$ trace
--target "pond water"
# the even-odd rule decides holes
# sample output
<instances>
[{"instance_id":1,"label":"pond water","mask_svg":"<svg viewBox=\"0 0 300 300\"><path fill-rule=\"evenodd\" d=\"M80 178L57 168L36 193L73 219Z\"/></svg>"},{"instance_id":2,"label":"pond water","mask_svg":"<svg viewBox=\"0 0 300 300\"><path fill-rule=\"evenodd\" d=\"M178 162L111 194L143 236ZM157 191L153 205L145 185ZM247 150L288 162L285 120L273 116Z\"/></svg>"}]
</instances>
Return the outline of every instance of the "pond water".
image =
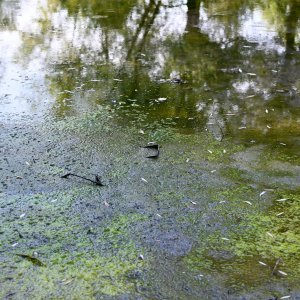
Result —
<instances>
[{"instance_id":1,"label":"pond water","mask_svg":"<svg viewBox=\"0 0 300 300\"><path fill-rule=\"evenodd\" d=\"M300 4L298 0L143 0L113 1L91 0L0 0L0 222L0 267L4 270L0 277L0 298L109 299L289 299L299 299L299 263L300 93ZM60 178L66 171L90 177L89 173L103 175L105 184L98 190L77 178ZM158 160L145 158L153 149L142 149L142 145L154 140L162 146Z\"/></svg>"},{"instance_id":2,"label":"pond water","mask_svg":"<svg viewBox=\"0 0 300 300\"><path fill-rule=\"evenodd\" d=\"M238 139L270 141L275 139L283 143L294 143L299 131L300 91L299 44L300 37L299 20L299 1L280 1L202 1L198 0L182 1L88 1L73 0L65 1L9 1L1 0L0 5L0 88L1 120L24 118L62 118L95 109L99 104L115 106L124 120L147 127L157 123L176 127L186 133L200 132L207 128L219 139L224 135L234 136Z\"/></svg>"}]
</instances>

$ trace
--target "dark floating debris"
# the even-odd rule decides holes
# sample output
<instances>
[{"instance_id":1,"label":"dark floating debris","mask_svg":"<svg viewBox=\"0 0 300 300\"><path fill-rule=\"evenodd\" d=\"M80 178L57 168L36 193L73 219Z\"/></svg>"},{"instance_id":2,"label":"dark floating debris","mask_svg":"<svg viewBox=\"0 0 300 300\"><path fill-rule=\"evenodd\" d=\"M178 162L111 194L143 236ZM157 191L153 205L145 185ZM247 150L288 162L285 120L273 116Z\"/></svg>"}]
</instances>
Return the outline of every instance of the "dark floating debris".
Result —
<instances>
[{"instance_id":1,"label":"dark floating debris","mask_svg":"<svg viewBox=\"0 0 300 300\"><path fill-rule=\"evenodd\" d=\"M145 146L142 148L150 149L155 151L155 153L150 155L146 156L146 158L158 158L158 157L160 153L160 148L158 144L149 144Z\"/></svg>"},{"instance_id":2,"label":"dark floating debris","mask_svg":"<svg viewBox=\"0 0 300 300\"><path fill-rule=\"evenodd\" d=\"M37 258L29 255L23 254L14 254L25 259L29 261L35 265L43 267L47 266L41 261Z\"/></svg>"},{"instance_id":3,"label":"dark floating debris","mask_svg":"<svg viewBox=\"0 0 300 300\"><path fill-rule=\"evenodd\" d=\"M81 176L71 173L68 173L60 177L63 178L69 178L67 177L72 176L80 178L87 181L91 182L96 185L100 186L104 186L104 185L101 180L101 177L97 175L95 175L95 180L94 180Z\"/></svg>"},{"instance_id":4,"label":"dark floating debris","mask_svg":"<svg viewBox=\"0 0 300 300\"><path fill-rule=\"evenodd\" d=\"M19 238L23 238L24 237L22 233L17 229L16 230L17 234L18 232Z\"/></svg>"}]
</instances>

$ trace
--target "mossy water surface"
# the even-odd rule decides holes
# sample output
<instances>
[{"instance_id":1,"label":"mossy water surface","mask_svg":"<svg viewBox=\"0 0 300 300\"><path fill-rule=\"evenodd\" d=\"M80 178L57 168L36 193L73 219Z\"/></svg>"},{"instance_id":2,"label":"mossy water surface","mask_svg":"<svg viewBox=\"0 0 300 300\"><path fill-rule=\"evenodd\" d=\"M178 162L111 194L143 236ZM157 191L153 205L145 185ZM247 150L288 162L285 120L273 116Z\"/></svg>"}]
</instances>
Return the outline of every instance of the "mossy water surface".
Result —
<instances>
[{"instance_id":1,"label":"mossy water surface","mask_svg":"<svg viewBox=\"0 0 300 300\"><path fill-rule=\"evenodd\" d=\"M269 181L262 169L265 148L255 148L256 165L249 166L245 153L255 149L228 139L217 142L210 133L204 132L191 136L169 128L150 128L141 133L140 128L121 124L113 108L101 108L96 112L45 126L40 129L45 134L52 132L51 149L38 155L39 160L30 162L33 171L44 176L43 184L33 183L31 189L22 194L19 187L10 186L10 193L2 193L1 208L2 219L1 232L1 263L4 271L1 279L3 296L41 298L45 297L96 298L138 297L153 298L180 298L199 299L215 288L214 298L224 297L229 288L236 297L257 291L260 298L272 294L282 296L295 287L298 276L296 265L298 247L297 240L297 222L298 190L290 189L286 181L280 182L280 188ZM77 178L59 178L67 172L73 172L91 178L96 174L101 175L104 186L98 187ZM146 159L147 151L144 147L150 141L160 143L160 156L156 159ZM44 266L39 266L31 260L15 254L28 255L41 261ZM276 174L276 180L296 176L294 171L288 174ZM24 178L29 171L24 163L19 171ZM271 269L280 258L279 265L273 276ZM18 143L14 139L14 145L21 146L23 142L22 138ZM40 153L38 145L34 153ZM245 156L245 161L237 159ZM260 265L259 260L267 265Z\"/></svg>"},{"instance_id":2,"label":"mossy water surface","mask_svg":"<svg viewBox=\"0 0 300 300\"><path fill-rule=\"evenodd\" d=\"M6 198L1 201L2 212L1 225L1 248L4 250L1 255L2 282L1 298L12 297L16 299L33 298L72 298L77 297L82 299L105 295L112 296L135 291L135 282L129 278L130 272L136 272L142 269L144 264L139 257L143 249L138 249L130 236L130 229L135 223L144 219L143 215L133 214L122 215L109 218L105 214L106 205L98 209L99 220L97 226L90 226L89 222L83 219L75 203L84 197L100 199L100 195L92 188L81 188L65 192ZM36 263L32 260L18 256L21 254L38 260L42 265Z\"/></svg>"}]
</instances>

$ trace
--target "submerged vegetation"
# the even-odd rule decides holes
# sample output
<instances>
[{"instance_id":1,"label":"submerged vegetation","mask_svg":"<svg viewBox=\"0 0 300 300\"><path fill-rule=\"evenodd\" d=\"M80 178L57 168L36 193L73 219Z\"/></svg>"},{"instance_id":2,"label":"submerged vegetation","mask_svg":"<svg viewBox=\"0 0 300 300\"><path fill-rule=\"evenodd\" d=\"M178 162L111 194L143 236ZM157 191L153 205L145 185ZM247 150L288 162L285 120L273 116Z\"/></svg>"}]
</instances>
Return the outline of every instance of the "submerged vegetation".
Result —
<instances>
[{"instance_id":1,"label":"submerged vegetation","mask_svg":"<svg viewBox=\"0 0 300 300\"><path fill-rule=\"evenodd\" d=\"M145 219L142 215L134 214L127 214L109 219L103 214L104 220L99 220L99 224L93 227L88 226L87 220L82 219L81 212L77 210L78 199L95 196L94 188L90 187L71 190L66 192L33 195L25 197L9 197L1 200L2 213L1 218L1 248L6 251L1 261L1 278L2 288L0 293L1 299L11 294L16 298L29 297L53 297L58 298L72 297L76 294L79 298L95 297L99 294L110 295L120 294L134 290L135 280L130 280L128 273L141 271L145 264L139 257L142 249L138 250L130 236L130 229L135 223ZM9 215L5 213L7 209L11 211ZM108 209L103 204L103 210ZM83 206L88 207L87 202ZM20 285L19 289L14 288Z\"/></svg>"},{"instance_id":2,"label":"submerged vegetation","mask_svg":"<svg viewBox=\"0 0 300 300\"><path fill-rule=\"evenodd\" d=\"M0 89L0 141L0 172L0 299L63 299L286 299L299 296L300 273L298 266L300 247L299 132L299 6L296 0L275 1L237 0L140 1L60 0L24 2L3 0L0 4L0 51Z\"/></svg>"}]
</instances>

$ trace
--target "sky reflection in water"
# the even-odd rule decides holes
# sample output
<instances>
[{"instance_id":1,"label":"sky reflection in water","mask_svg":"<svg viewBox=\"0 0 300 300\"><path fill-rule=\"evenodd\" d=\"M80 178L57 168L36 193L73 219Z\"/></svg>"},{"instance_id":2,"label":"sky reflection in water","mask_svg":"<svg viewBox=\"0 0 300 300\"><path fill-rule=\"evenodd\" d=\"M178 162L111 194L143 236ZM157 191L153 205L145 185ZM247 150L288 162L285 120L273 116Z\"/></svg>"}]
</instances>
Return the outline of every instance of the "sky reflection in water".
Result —
<instances>
[{"instance_id":1,"label":"sky reflection in water","mask_svg":"<svg viewBox=\"0 0 300 300\"><path fill-rule=\"evenodd\" d=\"M0 8L0 120L41 119L45 117L62 118L95 109L98 104L114 105L123 118L141 127L151 122L168 120L182 131L195 132L209 129L218 138L220 132L246 140L274 140L282 142L294 142L300 131L299 114L299 91L300 87L299 48L300 33L299 24L299 5L293 0L263 2L257 1L133 1L119 2L70 0L64 1L35 0L11 1L1 0Z\"/></svg>"}]
</instances>

